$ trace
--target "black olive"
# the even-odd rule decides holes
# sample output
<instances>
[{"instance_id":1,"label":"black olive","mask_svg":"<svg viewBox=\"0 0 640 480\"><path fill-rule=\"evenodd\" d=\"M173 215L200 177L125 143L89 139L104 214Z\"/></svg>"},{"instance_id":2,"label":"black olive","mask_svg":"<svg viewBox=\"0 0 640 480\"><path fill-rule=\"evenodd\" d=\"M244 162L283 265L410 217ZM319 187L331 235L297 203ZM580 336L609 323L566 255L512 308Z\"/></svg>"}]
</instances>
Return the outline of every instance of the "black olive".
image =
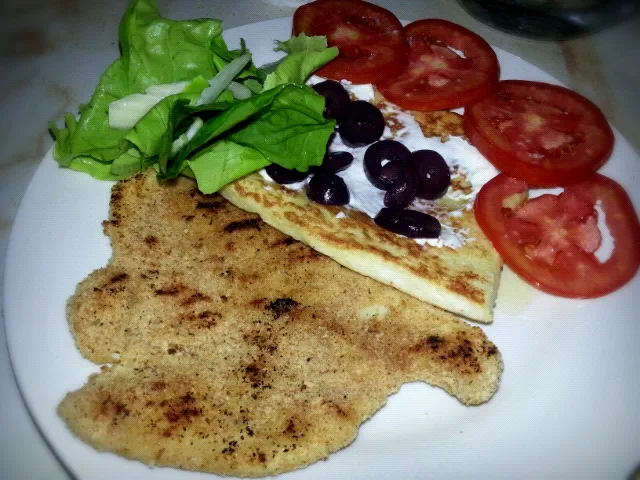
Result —
<instances>
[{"instance_id":1,"label":"black olive","mask_svg":"<svg viewBox=\"0 0 640 480\"><path fill-rule=\"evenodd\" d=\"M301 172L297 170L293 169L288 169L274 163L273 163L264 168L269 176L276 182L280 184L290 184L299 182L303 180L308 176L309 172Z\"/></svg>"},{"instance_id":2,"label":"black olive","mask_svg":"<svg viewBox=\"0 0 640 480\"><path fill-rule=\"evenodd\" d=\"M312 200L318 203L329 205L343 205L349 203L349 192L345 182L342 178L332 173L320 171L311 178L307 186L307 196Z\"/></svg>"},{"instance_id":3,"label":"black olive","mask_svg":"<svg viewBox=\"0 0 640 480\"><path fill-rule=\"evenodd\" d=\"M381 137L384 131L385 124L383 115L378 108L366 101L358 100L349 104L340 120L338 127L343 142L350 147L361 147L373 143Z\"/></svg>"},{"instance_id":4,"label":"black olive","mask_svg":"<svg viewBox=\"0 0 640 480\"><path fill-rule=\"evenodd\" d=\"M376 224L388 230L398 234L413 238L436 238L440 236L441 228L440 222L434 217L425 213L411 210L392 208L382 208L374 220Z\"/></svg>"},{"instance_id":5,"label":"black olive","mask_svg":"<svg viewBox=\"0 0 640 480\"><path fill-rule=\"evenodd\" d=\"M406 179L408 172L413 170L409 164L405 162L390 162L381 167L379 178L381 183L385 184L384 190L388 190L395 181Z\"/></svg>"},{"instance_id":6,"label":"black olive","mask_svg":"<svg viewBox=\"0 0 640 480\"><path fill-rule=\"evenodd\" d=\"M449 167L446 162L440 154L432 150L418 150L411 154L410 161L418 176L418 190L416 196L420 198L431 200L442 197L446 192L450 184L450 172Z\"/></svg>"},{"instance_id":7,"label":"black olive","mask_svg":"<svg viewBox=\"0 0 640 480\"><path fill-rule=\"evenodd\" d=\"M339 119L351 101L348 93L344 87L339 82L331 80L327 80L314 85L312 86L314 90L325 98L325 107L323 112L323 116L328 119Z\"/></svg>"},{"instance_id":8,"label":"black olive","mask_svg":"<svg viewBox=\"0 0 640 480\"><path fill-rule=\"evenodd\" d=\"M411 168L405 168L405 175L393 181L390 187L385 194L384 199L384 206L392 208L403 208L410 204L413 200L415 198L418 186L417 176ZM393 163L389 163L388 165L393 165Z\"/></svg>"},{"instance_id":9,"label":"black olive","mask_svg":"<svg viewBox=\"0 0 640 480\"><path fill-rule=\"evenodd\" d=\"M392 163L402 163L406 164L411 156L411 152L404 145L397 141L393 140L383 140L375 143L368 147L364 156L364 168L365 174L370 182L378 188L385 190L389 188L393 179L389 178L385 179L381 178L381 175L384 162L391 162L384 165L390 175L400 166L387 167Z\"/></svg>"},{"instance_id":10,"label":"black olive","mask_svg":"<svg viewBox=\"0 0 640 480\"><path fill-rule=\"evenodd\" d=\"M345 170L352 162L354 157L351 153L344 151L339 151L335 152L328 152L325 156L322 164L319 168L323 171L335 173Z\"/></svg>"}]
</instances>

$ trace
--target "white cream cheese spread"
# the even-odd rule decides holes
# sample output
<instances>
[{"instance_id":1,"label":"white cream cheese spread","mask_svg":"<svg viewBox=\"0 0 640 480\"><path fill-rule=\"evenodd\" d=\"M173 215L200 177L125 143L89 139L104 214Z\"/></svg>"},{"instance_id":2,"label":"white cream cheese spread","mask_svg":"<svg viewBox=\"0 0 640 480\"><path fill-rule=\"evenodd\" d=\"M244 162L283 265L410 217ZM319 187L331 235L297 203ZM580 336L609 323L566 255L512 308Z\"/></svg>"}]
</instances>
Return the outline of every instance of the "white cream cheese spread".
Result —
<instances>
[{"instance_id":1,"label":"white cream cheese spread","mask_svg":"<svg viewBox=\"0 0 640 480\"><path fill-rule=\"evenodd\" d=\"M445 196L467 209L472 208L474 199L481 187L498 173L491 163L474 147L462 138L453 136L444 142L438 137L425 137L418 123L412 115L389 104L382 112L385 116L391 114L401 127L393 132L386 126L381 139L391 139L399 141L411 151L426 149L437 151L446 161L452 172L452 180L458 175L464 175L471 188L463 193L450 188ZM328 151L346 151L352 154L354 158L350 166L338 174L346 183L350 196L349 207L361 211L374 218L384 206L384 196L386 192L377 188L367 179L364 169L364 156L368 146L353 148L344 144L337 131L328 145ZM415 239L418 243L438 247L447 246L453 248L458 248L471 240L465 231L453 228L448 220L447 216L453 217L460 216L463 212L454 210L438 218L442 228L440 237L436 239ZM374 99L373 85L354 85L346 81L340 82L352 96L360 100L370 101ZM418 210L423 210L428 200L416 199L406 208ZM293 190L302 190L309 179L283 186ZM311 86L325 79L313 75L308 82ZM259 172L267 181L272 181L264 169Z\"/></svg>"}]
</instances>

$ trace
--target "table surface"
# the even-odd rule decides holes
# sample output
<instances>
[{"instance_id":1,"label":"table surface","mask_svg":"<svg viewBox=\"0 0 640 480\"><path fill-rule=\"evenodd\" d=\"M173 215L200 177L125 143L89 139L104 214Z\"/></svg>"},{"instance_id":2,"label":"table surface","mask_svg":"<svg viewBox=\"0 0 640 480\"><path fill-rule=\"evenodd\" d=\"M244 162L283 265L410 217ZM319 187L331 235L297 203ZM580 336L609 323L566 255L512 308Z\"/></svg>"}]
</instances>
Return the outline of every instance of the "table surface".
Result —
<instances>
[{"instance_id":1,"label":"table surface","mask_svg":"<svg viewBox=\"0 0 640 480\"><path fill-rule=\"evenodd\" d=\"M0 144L2 148L0 159L0 272L4 271L6 249L14 217L27 186L41 159L52 144L46 125L51 121L61 125L63 112L76 110L78 105L88 100L102 71L117 55L117 25L128 1L95 2L84 0L5 0L0 7ZM593 100L636 149L640 151L640 124L637 120L640 102L640 15L633 16L608 29L587 37L563 42L551 42L521 38L495 30L474 19L457 3L451 0L388 0L374 2L390 9L401 19L442 18L456 22L480 34L491 44L513 53L547 71L563 83ZM20 396L11 368L4 335L4 328L0 328L0 437L0 478L61 480L70 478L37 430ZM225 28L292 15L295 6L303 2L292 0L197 0L193 1L159 0L162 15L172 18L214 17L223 20ZM0 306L2 302L4 276L0 276ZM92 60L88 69L87 58Z\"/></svg>"}]
</instances>

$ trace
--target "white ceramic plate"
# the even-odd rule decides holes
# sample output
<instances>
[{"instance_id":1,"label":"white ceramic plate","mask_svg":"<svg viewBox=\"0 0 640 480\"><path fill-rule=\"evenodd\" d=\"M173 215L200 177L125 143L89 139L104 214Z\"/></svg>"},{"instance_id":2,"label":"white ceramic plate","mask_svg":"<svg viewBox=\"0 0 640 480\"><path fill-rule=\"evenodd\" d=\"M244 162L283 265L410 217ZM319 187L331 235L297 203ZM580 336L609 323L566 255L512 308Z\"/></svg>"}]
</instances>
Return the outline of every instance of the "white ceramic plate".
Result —
<instances>
[{"instance_id":1,"label":"white ceramic plate","mask_svg":"<svg viewBox=\"0 0 640 480\"><path fill-rule=\"evenodd\" d=\"M354 444L305 469L283 475L282 479L371 478L626 478L640 462L640 353L640 318L640 275L622 289L601 299L584 301L557 298L535 291L505 269L493 324L483 328L503 353L505 369L499 391L489 403L476 407L466 407L439 389L420 383L406 385L369 421L362 426ZM109 453L100 453L75 438L56 414L56 407L67 391L79 388L99 367L82 358L75 346L65 318L65 304L77 284L93 270L106 264L111 254L109 241L102 231L101 221L107 218L111 183L96 181L87 175L59 168L49 153L43 160L29 186L17 214L8 250L4 297L5 319L10 352L19 385L38 425L65 464L79 479L176 479L209 478L213 476L163 468L152 469ZM244 37L258 64L275 60L272 39L286 39L291 29L290 17L229 29L224 36L233 48ZM640 212L640 158L623 138L617 133L615 151L602 172L619 181L630 193ZM518 78L559 83L550 76L514 55L498 50L503 79Z\"/></svg>"}]
</instances>

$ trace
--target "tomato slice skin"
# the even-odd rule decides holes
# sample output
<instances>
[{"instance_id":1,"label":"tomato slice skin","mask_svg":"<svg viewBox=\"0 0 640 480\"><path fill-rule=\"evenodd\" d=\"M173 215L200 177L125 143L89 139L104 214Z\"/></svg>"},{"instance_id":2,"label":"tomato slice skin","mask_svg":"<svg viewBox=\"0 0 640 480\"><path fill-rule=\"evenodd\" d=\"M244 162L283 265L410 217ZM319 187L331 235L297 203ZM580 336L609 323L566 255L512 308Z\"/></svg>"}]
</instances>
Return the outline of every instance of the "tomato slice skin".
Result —
<instances>
[{"instance_id":1,"label":"tomato slice skin","mask_svg":"<svg viewBox=\"0 0 640 480\"><path fill-rule=\"evenodd\" d=\"M408 64L398 76L376 84L383 96L388 100L405 109L423 111L429 111L456 108L477 101L495 89L499 78L499 66L496 54L491 47L483 38L471 31L452 22L438 19L426 19L413 22L405 27L405 33L410 46ZM456 51L462 51L462 57Z\"/></svg>"},{"instance_id":2,"label":"tomato slice skin","mask_svg":"<svg viewBox=\"0 0 640 480\"><path fill-rule=\"evenodd\" d=\"M512 231L517 211L503 206L506 199L528 193L528 185L523 181L502 173L490 180L479 192L474 205L474 213L479 225L508 266L524 280L543 291L560 296L572 298L596 298L607 294L621 287L634 277L640 266L640 222L629 197L622 187L610 178L597 174L565 187L564 193L591 205L599 205L605 217L605 222L614 242L613 252L606 261L600 262L593 252L596 244L589 238L571 243L557 252L554 260L535 258L526 242L530 242L536 234L536 229ZM585 228L589 229L587 222L593 221L593 217L587 217Z\"/></svg>"},{"instance_id":3,"label":"tomato slice skin","mask_svg":"<svg viewBox=\"0 0 640 480\"><path fill-rule=\"evenodd\" d=\"M355 84L374 83L396 75L402 70L406 62L408 46L402 25L393 13L379 6L360 0L318 0L299 7L295 12L293 19L293 34L298 35L303 32L309 35L326 35L329 46L338 46L340 53L336 58L317 71L317 75L336 80L346 79Z\"/></svg>"},{"instance_id":4,"label":"tomato slice skin","mask_svg":"<svg viewBox=\"0 0 640 480\"><path fill-rule=\"evenodd\" d=\"M465 132L471 143L498 169L533 186L563 186L589 176L605 163L613 151L614 137L612 130L602 112L590 101L577 93L563 87L544 83L520 80L506 80L499 83L494 93L465 108L464 119Z\"/></svg>"}]
</instances>

